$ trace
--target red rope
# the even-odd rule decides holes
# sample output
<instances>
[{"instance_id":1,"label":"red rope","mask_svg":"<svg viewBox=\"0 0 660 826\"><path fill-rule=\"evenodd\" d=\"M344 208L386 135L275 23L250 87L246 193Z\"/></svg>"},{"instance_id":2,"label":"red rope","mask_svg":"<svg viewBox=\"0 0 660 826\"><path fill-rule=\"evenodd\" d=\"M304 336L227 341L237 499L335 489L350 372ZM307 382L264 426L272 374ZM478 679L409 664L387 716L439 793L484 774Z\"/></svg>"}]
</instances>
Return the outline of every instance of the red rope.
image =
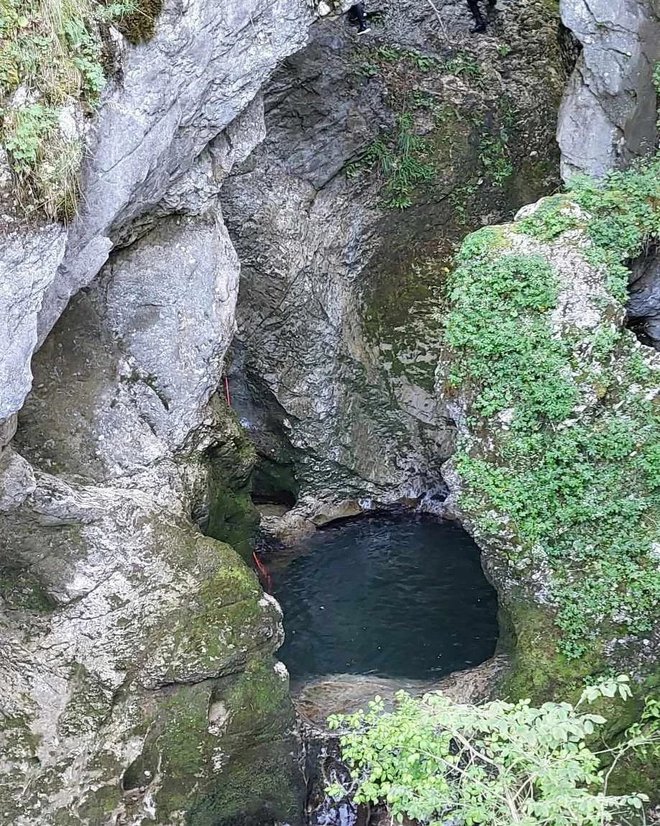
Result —
<instances>
[{"instance_id":1,"label":"red rope","mask_svg":"<svg viewBox=\"0 0 660 826\"><path fill-rule=\"evenodd\" d=\"M228 406L231 407L231 398L229 386L228 377L224 375L224 383L225 395L226 401Z\"/></svg>"},{"instance_id":2,"label":"red rope","mask_svg":"<svg viewBox=\"0 0 660 826\"><path fill-rule=\"evenodd\" d=\"M253 559L262 581L262 584L267 592L272 591L272 578L270 573L259 559L255 551L253 551Z\"/></svg>"}]
</instances>

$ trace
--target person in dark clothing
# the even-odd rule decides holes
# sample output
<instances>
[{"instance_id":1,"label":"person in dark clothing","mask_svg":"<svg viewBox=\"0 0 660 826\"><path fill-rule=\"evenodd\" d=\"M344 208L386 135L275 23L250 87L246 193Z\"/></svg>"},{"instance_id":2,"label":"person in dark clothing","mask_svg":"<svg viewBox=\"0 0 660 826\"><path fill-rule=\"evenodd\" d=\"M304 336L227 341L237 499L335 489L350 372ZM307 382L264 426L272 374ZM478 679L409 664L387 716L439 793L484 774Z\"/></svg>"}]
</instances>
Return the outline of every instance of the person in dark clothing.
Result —
<instances>
[{"instance_id":1,"label":"person in dark clothing","mask_svg":"<svg viewBox=\"0 0 660 826\"><path fill-rule=\"evenodd\" d=\"M358 26L358 35L364 34L370 31L367 21L367 16L363 2L359 2L351 6L348 11L348 18L349 22Z\"/></svg>"},{"instance_id":2,"label":"person in dark clothing","mask_svg":"<svg viewBox=\"0 0 660 826\"><path fill-rule=\"evenodd\" d=\"M468 5L475 21L475 26L470 30L474 33L481 33L486 31L486 21L479 7L478 0L467 0ZM495 7L497 0L487 0L487 6L489 11Z\"/></svg>"}]
</instances>

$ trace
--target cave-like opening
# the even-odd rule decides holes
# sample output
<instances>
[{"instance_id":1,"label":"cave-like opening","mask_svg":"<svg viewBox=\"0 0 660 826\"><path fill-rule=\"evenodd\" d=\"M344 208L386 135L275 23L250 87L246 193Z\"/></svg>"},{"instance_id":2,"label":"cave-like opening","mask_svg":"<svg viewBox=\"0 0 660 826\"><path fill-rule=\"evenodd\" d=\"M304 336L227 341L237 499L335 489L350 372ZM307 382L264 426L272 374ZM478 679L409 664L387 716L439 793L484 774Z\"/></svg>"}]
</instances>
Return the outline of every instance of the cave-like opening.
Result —
<instances>
[{"instance_id":1,"label":"cave-like opening","mask_svg":"<svg viewBox=\"0 0 660 826\"><path fill-rule=\"evenodd\" d=\"M286 640L279 654L295 681L331 674L349 673L432 681L452 672L477 665L493 655L498 638L497 597L482 571L478 546L457 523L419 515L376 514L336 523L301 541L298 545L271 558L270 568L274 594L283 608Z\"/></svg>"}]
</instances>

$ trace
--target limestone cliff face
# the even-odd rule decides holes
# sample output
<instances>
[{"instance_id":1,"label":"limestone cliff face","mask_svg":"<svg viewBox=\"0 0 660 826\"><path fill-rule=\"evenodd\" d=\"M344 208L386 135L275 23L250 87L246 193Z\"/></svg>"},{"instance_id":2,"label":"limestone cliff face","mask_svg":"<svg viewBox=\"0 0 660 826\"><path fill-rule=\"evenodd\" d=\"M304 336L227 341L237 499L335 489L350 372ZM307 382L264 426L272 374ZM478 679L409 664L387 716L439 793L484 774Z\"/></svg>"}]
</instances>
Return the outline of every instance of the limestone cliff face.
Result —
<instances>
[{"instance_id":1,"label":"limestone cliff face","mask_svg":"<svg viewBox=\"0 0 660 826\"><path fill-rule=\"evenodd\" d=\"M282 640L281 613L231 546L203 536L196 524L211 525L216 537L230 537L237 509L255 459L233 416L215 396L233 333L240 266L218 205L218 191L233 163L242 161L263 137L263 113L257 91L278 62L305 42L309 12L304 3L167 3L150 42L138 47L121 46L118 73L99 113L86 164L80 212L70 227L10 225L3 244L0 288L2 323L0 498L0 668L3 687L0 744L2 768L1 818L15 824L210 823L280 819L295 823L301 807L287 675L271 656ZM31 385L31 371L35 378L14 439L17 413Z\"/></svg>"},{"instance_id":2,"label":"limestone cliff face","mask_svg":"<svg viewBox=\"0 0 660 826\"><path fill-rule=\"evenodd\" d=\"M86 161L80 211L70 226L27 227L7 216L0 260L0 676L3 691L0 721L1 817L18 826L73 824L259 824L300 818L300 784L286 674L272 657L281 640L281 616L232 547L204 536L199 528L239 546L250 514L245 492L256 456L240 425L252 435L261 455L261 474L300 498L302 515L318 513L320 503L392 501L437 494L442 464L454 449L455 428L434 389L433 373L440 346L436 309L454 245L469 229L499 220L557 186L556 111L569 68L555 10L544 0L501 5L489 36L474 41L463 0L444 4L441 24L430 4L383 2L372 40L359 41L341 18L317 23L306 46L312 14L304 0L166 2L152 41L135 48L118 42L118 71L98 114ZM239 422L216 395L222 372L230 370ZM390 178L402 166L415 185ZM623 81L613 94L620 103L630 89Z\"/></svg>"},{"instance_id":3,"label":"limestone cliff face","mask_svg":"<svg viewBox=\"0 0 660 826\"><path fill-rule=\"evenodd\" d=\"M464 2L443 5L441 26L430 4L381 2L372 40L357 38L344 19L314 24L311 44L284 63L264 90L266 137L262 145L230 177L222 192L223 211L243 265L238 310L238 351L232 376L239 412L268 466L279 465L283 488L291 485L291 467L296 471L300 513L326 513L328 500L367 504L422 498L430 508L441 484L440 465L453 451L454 428L439 409L433 389L433 367L439 339L439 323L432 313L456 242L470 229L501 218L557 186L556 114L567 74L558 17L548 4L533 2L501 5L489 36L479 39L468 36L470 21ZM400 181L421 165L425 173L410 187ZM242 381L254 390L245 404Z\"/></svg>"},{"instance_id":4,"label":"limestone cliff face","mask_svg":"<svg viewBox=\"0 0 660 826\"><path fill-rule=\"evenodd\" d=\"M286 672L277 670L272 654L281 642L281 616L276 603L264 597L256 579L231 547L204 537L191 523L192 512L209 507L218 491L208 491L209 473L219 446L224 453L223 481L248 477L253 456L223 403L211 399L220 375L222 358L233 332L239 263L217 213L165 220L127 250L113 256L91 288L75 297L35 359L35 387L21 415L17 440L2 453L3 483L1 536L3 723L1 732L4 772L2 810L13 823L135 823L229 822L238 812L257 817L265 810L296 820L296 784Z\"/></svg>"},{"instance_id":5,"label":"limestone cliff face","mask_svg":"<svg viewBox=\"0 0 660 826\"><path fill-rule=\"evenodd\" d=\"M658 144L658 118L657 95L653 75L660 59L660 5L657 0L626 0L622 2L571 0L561 0L562 20L580 44L581 50L577 66L567 87L560 111L557 136L562 155L561 172L565 180L580 172L600 177L609 169L626 167L632 162L651 153ZM648 343L660 349L660 260L651 248L644 258L636 263L631 272L631 298L628 308L631 319Z\"/></svg>"},{"instance_id":6,"label":"limestone cliff face","mask_svg":"<svg viewBox=\"0 0 660 826\"><path fill-rule=\"evenodd\" d=\"M562 21L582 47L577 66L568 85L559 115L558 141L562 152L562 176L566 179L577 172L583 172L600 177L611 168L628 166L631 161L652 152L657 140L657 114L653 81L654 68L660 57L660 4L655 0L560 0Z\"/></svg>"}]
</instances>

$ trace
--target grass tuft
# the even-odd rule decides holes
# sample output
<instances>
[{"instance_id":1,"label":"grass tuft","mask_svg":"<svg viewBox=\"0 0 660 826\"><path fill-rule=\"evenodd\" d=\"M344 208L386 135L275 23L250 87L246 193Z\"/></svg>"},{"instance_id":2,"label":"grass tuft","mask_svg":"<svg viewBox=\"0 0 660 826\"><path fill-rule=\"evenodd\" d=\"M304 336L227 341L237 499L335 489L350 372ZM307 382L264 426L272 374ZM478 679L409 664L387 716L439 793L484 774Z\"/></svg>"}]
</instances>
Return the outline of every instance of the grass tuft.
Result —
<instances>
[{"instance_id":1,"label":"grass tuft","mask_svg":"<svg viewBox=\"0 0 660 826\"><path fill-rule=\"evenodd\" d=\"M0 143L5 150L15 178L18 204L29 214L43 211L50 219L68 221L75 213L79 189L78 176L83 153L84 121L97 108L105 83L103 28L111 22L121 28L123 22L143 40L152 35L154 19L161 7L160 0L120 0L110 3L93 0L0 0Z\"/></svg>"}]
</instances>

